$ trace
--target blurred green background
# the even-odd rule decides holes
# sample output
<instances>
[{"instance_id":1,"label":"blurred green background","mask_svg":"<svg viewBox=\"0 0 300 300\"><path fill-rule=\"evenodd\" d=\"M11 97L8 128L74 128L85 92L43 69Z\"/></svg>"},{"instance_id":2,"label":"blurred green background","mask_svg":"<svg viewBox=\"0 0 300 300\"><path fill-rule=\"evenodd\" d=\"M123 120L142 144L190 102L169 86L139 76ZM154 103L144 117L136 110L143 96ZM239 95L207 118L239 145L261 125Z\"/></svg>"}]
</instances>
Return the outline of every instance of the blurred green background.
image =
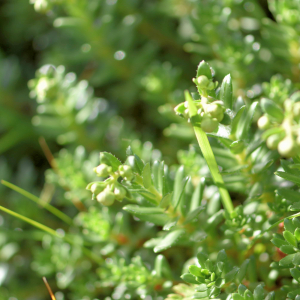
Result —
<instances>
[{"instance_id":1,"label":"blurred green background","mask_svg":"<svg viewBox=\"0 0 300 300\"><path fill-rule=\"evenodd\" d=\"M53 0L2 0L0 7L0 178L11 182L53 204L73 218L83 209L82 205L90 196L84 189L86 184L94 178L91 169L98 164L98 151L109 151L124 160L128 144L146 160L161 158L168 164L178 164L178 150L188 148L193 139L193 134L187 124L173 113L173 108L183 100L184 89L195 90L191 80L195 73L197 64L203 59L209 62L216 74L215 79L219 81L228 73L232 74L235 96L249 103L263 93L263 83L279 72L283 82L286 78L297 84L299 80L300 46L299 38L300 24L299 1L293 0L272 1L252 0ZM57 300L68 299L95 299L95 272L90 271L91 279L87 278L83 270L92 270L86 261L81 262L81 269L63 282L59 279L66 267L53 260L54 253L46 254L39 249L49 249L45 235L19 220L0 213L0 299L50 299L41 278L45 274L53 286L66 292L56 294ZM53 228L66 228L56 218L19 194L0 185L0 201L1 205Z\"/></svg>"}]
</instances>

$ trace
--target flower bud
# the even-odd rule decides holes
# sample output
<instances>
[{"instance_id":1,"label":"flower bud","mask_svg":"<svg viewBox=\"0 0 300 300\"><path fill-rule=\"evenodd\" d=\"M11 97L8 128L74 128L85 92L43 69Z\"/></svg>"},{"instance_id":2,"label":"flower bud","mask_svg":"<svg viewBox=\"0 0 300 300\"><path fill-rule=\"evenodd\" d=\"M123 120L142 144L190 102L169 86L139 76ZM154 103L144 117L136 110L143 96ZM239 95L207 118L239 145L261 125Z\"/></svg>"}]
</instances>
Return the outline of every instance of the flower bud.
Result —
<instances>
[{"instance_id":1,"label":"flower bud","mask_svg":"<svg viewBox=\"0 0 300 300\"><path fill-rule=\"evenodd\" d=\"M90 191L94 194L98 195L100 193L105 189L106 185L104 182L98 182L100 183L96 183L92 184L91 189L90 187Z\"/></svg>"},{"instance_id":2,"label":"flower bud","mask_svg":"<svg viewBox=\"0 0 300 300\"><path fill-rule=\"evenodd\" d=\"M280 134L274 134L270 136L269 136L266 141L266 143L269 149L274 150L276 150L279 143L282 138Z\"/></svg>"},{"instance_id":3,"label":"flower bud","mask_svg":"<svg viewBox=\"0 0 300 300\"><path fill-rule=\"evenodd\" d=\"M103 191L97 195L96 200L97 198L97 201L106 206L109 206L113 204L115 199L115 194L110 191L110 187L109 189L108 187L103 190L105 191Z\"/></svg>"},{"instance_id":4,"label":"flower bud","mask_svg":"<svg viewBox=\"0 0 300 300\"><path fill-rule=\"evenodd\" d=\"M278 146L278 150L279 154L285 157L291 157L296 155L297 153L297 146L294 140L291 136L287 136L280 142L279 142Z\"/></svg>"},{"instance_id":5,"label":"flower bud","mask_svg":"<svg viewBox=\"0 0 300 300\"><path fill-rule=\"evenodd\" d=\"M114 193L116 200L120 201L124 199L126 196L126 192L125 188L124 188L121 186L116 186L114 190Z\"/></svg>"},{"instance_id":6,"label":"flower bud","mask_svg":"<svg viewBox=\"0 0 300 300\"><path fill-rule=\"evenodd\" d=\"M263 116L259 118L257 124L259 129L265 130L269 128L270 126L270 119L265 115L263 115Z\"/></svg>"},{"instance_id":7,"label":"flower bud","mask_svg":"<svg viewBox=\"0 0 300 300\"><path fill-rule=\"evenodd\" d=\"M126 165L120 165L119 168L119 172L121 176L125 179L130 181L133 177L133 175L132 168L130 166Z\"/></svg>"},{"instance_id":8,"label":"flower bud","mask_svg":"<svg viewBox=\"0 0 300 300\"><path fill-rule=\"evenodd\" d=\"M200 89L205 89L209 86L210 82L210 80L204 75L202 75L198 77L197 80L197 85L198 85Z\"/></svg>"},{"instance_id":9,"label":"flower bud","mask_svg":"<svg viewBox=\"0 0 300 300\"><path fill-rule=\"evenodd\" d=\"M213 130L217 129L219 123L218 122L216 118L211 118L205 115L201 122L201 127L203 130L204 131L209 133L215 131Z\"/></svg>"},{"instance_id":10,"label":"flower bud","mask_svg":"<svg viewBox=\"0 0 300 300\"><path fill-rule=\"evenodd\" d=\"M224 116L224 111L225 109L220 104L216 103L213 102L213 103L207 105L206 112L210 114L213 118L216 118L218 122L221 122Z\"/></svg>"},{"instance_id":11,"label":"flower bud","mask_svg":"<svg viewBox=\"0 0 300 300\"><path fill-rule=\"evenodd\" d=\"M101 164L95 168L94 167L94 171L97 175L97 176L101 177L105 177L109 176L112 172L112 167L109 166L105 164Z\"/></svg>"}]
</instances>

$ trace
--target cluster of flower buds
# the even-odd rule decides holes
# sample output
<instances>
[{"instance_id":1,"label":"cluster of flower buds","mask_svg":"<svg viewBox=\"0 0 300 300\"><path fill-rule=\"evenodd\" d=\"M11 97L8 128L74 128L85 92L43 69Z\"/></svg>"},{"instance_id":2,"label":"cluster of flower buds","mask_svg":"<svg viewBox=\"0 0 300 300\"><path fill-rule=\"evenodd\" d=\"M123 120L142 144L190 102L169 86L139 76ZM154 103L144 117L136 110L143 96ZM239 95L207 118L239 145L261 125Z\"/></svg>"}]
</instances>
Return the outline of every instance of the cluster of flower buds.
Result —
<instances>
[{"instance_id":1,"label":"cluster of flower buds","mask_svg":"<svg viewBox=\"0 0 300 300\"><path fill-rule=\"evenodd\" d=\"M202 97L201 100L203 101L195 101L195 104L198 109L197 113L199 116L199 120L201 127L204 131L209 133L214 131L218 128L219 122L223 121L225 109L224 104L221 100L216 100L210 96L206 97ZM189 114L188 105L187 101L186 101L176 106L174 110L175 110L176 114L185 118L189 119Z\"/></svg>"},{"instance_id":2,"label":"cluster of flower buds","mask_svg":"<svg viewBox=\"0 0 300 300\"><path fill-rule=\"evenodd\" d=\"M192 80L196 86L201 99L194 99L194 102L197 109L197 125L201 126L202 130L209 133L217 131L220 122L227 126L230 122L230 118L225 109L232 109L232 85L231 78L229 74L223 80L218 97L216 95L215 90L219 82L213 82L211 69L205 61L202 61L198 67L196 77ZM186 101L176 106L174 110L176 114L189 120L189 115L188 102Z\"/></svg>"},{"instance_id":3,"label":"cluster of flower buds","mask_svg":"<svg viewBox=\"0 0 300 300\"><path fill-rule=\"evenodd\" d=\"M129 196L129 193L126 188L121 185L118 180L121 176L125 181L130 181L134 178L133 172L131 167L127 165L120 165L117 171L114 172L112 167L102 163L100 165L94 168L94 172L100 177L107 178L103 181L96 182L92 182L85 188L92 192L92 199L97 201L106 206L109 206L113 204L115 200L120 201Z\"/></svg>"},{"instance_id":4,"label":"cluster of flower buds","mask_svg":"<svg viewBox=\"0 0 300 300\"><path fill-rule=\"evenodd\" d=\"M34 98L36 97L38 103L44 103L57 97L57 94L61 80L59 75L65 70L58 70L61 72L57 72L57 70L54 66L50 65L45 65L36 72L36 78L29 80L28 85L31 90L30 96Z\"/></svg>"},{"instance_id":5,"label":"cluster of flower buds","mask_svg":"<svg viewBox=\"0 0 300 300\"><path fill-rule=\"evenodd\" d=\"M266 141L267 146L272 150L278 150L279 154L285 157L293 157L300 152L300 102L296 102L300 99L298 92L291 96L291 98L285 100L282 107L273 102L272 100L264 98L261 99L261 107L264 112L263 116L259 118L257 124L260 129L265 130L263 137Z\"/></svg>"}]
</instances>

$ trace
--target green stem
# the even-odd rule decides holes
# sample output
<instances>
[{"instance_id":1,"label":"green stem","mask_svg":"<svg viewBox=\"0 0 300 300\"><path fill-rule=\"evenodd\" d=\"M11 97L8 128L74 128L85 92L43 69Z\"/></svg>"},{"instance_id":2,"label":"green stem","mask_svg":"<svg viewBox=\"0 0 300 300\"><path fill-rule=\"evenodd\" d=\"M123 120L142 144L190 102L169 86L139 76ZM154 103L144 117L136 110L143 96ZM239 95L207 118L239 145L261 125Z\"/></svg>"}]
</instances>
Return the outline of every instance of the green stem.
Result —
<instances>
[{"instance_id":1,"label":"green stem","mask_svg":"<svg viewBox=\"0 0 300 300\"><path fill-rule=\"evenodd\" d=\"M40 223L26 217L8 209L4 207L0 206L0 210L1 210L11 215L28 223L35 227L40 229L56 237L62 238L62 236L60 235L54 230Z\"/></svg>"},{"instance_id":2,"label":"green stem","mask_svg":"<svg viewBox=\"0 0 300 300\"><path fill-rule=\"evenodd\" d=\"M220 173L219 174L219 169L214 155L207 137L206 133L199 127L193 124L193 126L198 143L209 168L214 181L219 190L221 197L223 205L226 210L229 214L233 212L234 208L229 194L225 187L223 179ZM197 117L197 108L193 100L188 91L185 91L185 98L188 102L189 113L190 117L192 123L194 123L193 119Z\"/></svg>"},{"instance_id":3,"label":"green stem","mask_svg":"<svg viewBox=\"0 0 300 300\"><path fill-rule=\"evenodd\" d=\"M252 242L248 247L249 250L254 244L256 240L260 238L267 232L272 229L276 227L281 223L284 222L285 219L291 219L297 217L299 217L300 215L300 213L295 213L297 214L294 214L285 218L281 219L270 226L270 227L263 231L258 235L253 238Z\"/></svg>"},{"instance_id":4,"label":"green stem","mask_svg":"<svg viewBox=\"0 0 300 300\"><path fill-rule=\"evenodd\" d=\"M42 200L30 193L16 186L15 185L4 180L1 180L1 183L11 189L17 192L36 203L40 205L44 208L46 209L54 215L66 223L70 225L72 225L73 222L71 218L53 206Z\"/></svg>"},{"instance_id":5,"label":"green stem","mask_svg":"<svg viewBox=\"0 0 300 300\"><path fill-rule=\"evenodd\" d=\"M226 209L229 214L233 212L234 208L229 194L226 188L225 188L223 179L220 173L219 174L219 169L208 139L206 133L199 127L194 126L194 129L197 140L204 157L207 163L214 181L219 190L224 208Z\"/></svg>"},{"instance_id":6,"label":"green stem","mask_svg":"<svg viewBox=\"0 0 300 300\"><path fill-rule=\"evenodd\" d=\"M4 207L0 206L0 210L1 210L17 218L22 220L39 229L55 237L60 238L69 243L74 246L74 243L72 237L68 236L63 236L51 228L48 227L40 223L26 217L8 209ZM82 250L82 252L92 260L99 264L102 264L103 262L101 258L97 256L97 255L87 248L83 246L81 246Z\"/></svg>"}]
</instances>

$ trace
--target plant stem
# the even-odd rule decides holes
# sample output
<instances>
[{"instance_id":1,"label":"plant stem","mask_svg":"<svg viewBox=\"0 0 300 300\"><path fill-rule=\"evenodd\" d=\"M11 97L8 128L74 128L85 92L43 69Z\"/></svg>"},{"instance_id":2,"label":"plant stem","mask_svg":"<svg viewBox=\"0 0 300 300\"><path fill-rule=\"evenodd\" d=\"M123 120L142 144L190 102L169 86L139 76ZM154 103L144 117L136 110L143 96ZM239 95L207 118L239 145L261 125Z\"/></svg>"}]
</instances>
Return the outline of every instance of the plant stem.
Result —
<instances>
[{"instance_id":1,"label":"plant stem","mask_svg":"<svg viewBox=\"0 0 300 300\"><path fill-rule=\"evenodd\" d=\"M24 216L19 214L4 207L0 206L0 210L1 210L15 217L24 221L41 230L55 237L63 239L66 242L72 244L70 245L74 245L74 243L72 237L68 236L64 236L60 234L56 231L42 224ZM103 262L101 258L102 257L99 257L89 249L84 247L85 246L81 246L82 252L92 260L99 264Z\"/></svg>"},{"instance_id":2,"label":"plant stem","mask_svg":"<svg viewBox=\"0 0 300 300\"><path fill-rule=\"evenodd\" d=\"M63 237L60 235L54 230L40 223L26 217L8 209L4 207L0 206L0 210L1 210L11 215L28 223L35 227L40 229L56 237L61 238Z\"/></svg>"},{"instance_id":3,"label":"plant stem","mask_svg":"<svg viewBox=\"0 0 300 300\"><path fill-rule=\"evenodd\" d=\"M34 195L16 186L15 185L4 180L1 180L1 183L11 189L17 192L36 203L40 205L44 208L46 209L54 215L66 223L70 225L72 225L73 222L71 218L53 206L44 201L40 199Z\"/></svg>"},{"instance_id":4,"label":"plant stem","mask_svg":"<svg viewBox=\"0 0 300 300\"><path fill-rule=\"evenodd\" d=\"M197 140L204 157L207 163L214 181L219 190L221 197L223 205L226 210L230 215L231 211L232 213L234 208L229 194L227 190L224 185L224 182L220 173L219 174L219 169L215 158L208 139L206 133L199 127L194 126L194 129Z\"/></svg>"},{"instance_id":5,"label":"plant stem","mask_svg":"<svg viewBox=\"0 0 300 300\"><path fill-rule=\"evenodd\" d=\"M193 120L197 115L197 108L191 96L187 90L185 93L185 98L188 102L189 113L191 121L192 122L196 137L201 150L210 170L211 174L213 178L214 182L218 188L220 193L223 205L226 210L229 214L233 212L234 208L229 194L225 187L224 182L220 173L219 174L219 169L214 155L207 137L206 133L199 127L193 124Z\"/></svg>"}]
</instances>

